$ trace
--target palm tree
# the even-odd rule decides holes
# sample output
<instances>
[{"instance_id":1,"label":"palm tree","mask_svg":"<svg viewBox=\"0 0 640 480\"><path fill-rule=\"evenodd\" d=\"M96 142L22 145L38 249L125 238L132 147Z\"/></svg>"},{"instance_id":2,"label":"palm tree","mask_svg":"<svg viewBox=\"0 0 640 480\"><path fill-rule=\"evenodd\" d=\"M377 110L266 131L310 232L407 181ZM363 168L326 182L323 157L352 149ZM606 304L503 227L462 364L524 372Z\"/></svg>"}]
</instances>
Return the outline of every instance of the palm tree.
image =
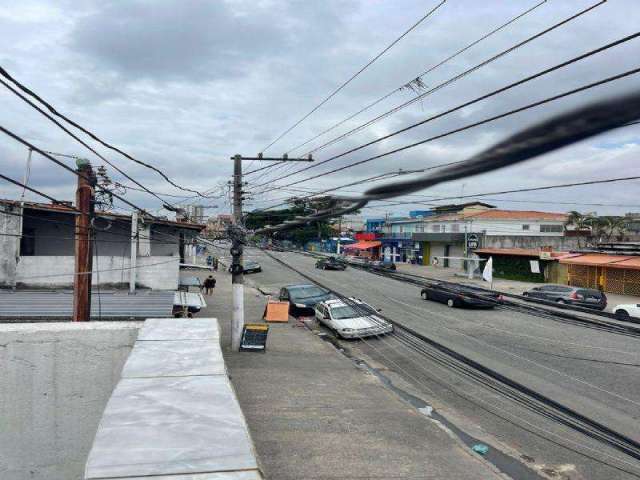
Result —
<instances>
[{"instance_id":1,"label":"palm tree","mask_svg":"<svg viewBox=\"0 0 640 480\"><path fill-rule=\"evenodd\" d=\"M566 227L573 227L572 230L577 231L583 231L588 230L592 231L592 226L594 218L596 218L591 215L585 215L577 211L569 211L567 219L565 223L565 230L569 229ZM582 249L582 243L580 237L578 237L578 247Z\"/></svg>"}]
</instances>

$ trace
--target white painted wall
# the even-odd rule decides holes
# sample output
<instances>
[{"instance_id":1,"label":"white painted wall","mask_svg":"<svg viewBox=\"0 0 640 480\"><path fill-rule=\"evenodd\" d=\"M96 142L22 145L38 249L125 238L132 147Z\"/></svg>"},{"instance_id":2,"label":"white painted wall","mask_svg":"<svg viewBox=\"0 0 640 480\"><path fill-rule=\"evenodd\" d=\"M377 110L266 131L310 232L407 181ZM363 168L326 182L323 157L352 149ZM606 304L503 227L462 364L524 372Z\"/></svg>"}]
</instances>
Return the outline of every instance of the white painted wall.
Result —
<instances>
[{"instance_id":1,"label":"white painted wall","mask_svg":"<svg viewBox=\"0 0 640 480\"><path fill-rule=\"evenodd\" d=\"M66 322L62 323L28 323L0 325L0 477L7 480L79 480L83 478L84 465L105 406L120 376L120 372L136 338L141 322Z\"/></svg>"},{"instance_id":2,"label":"white painted wall","mask_svg":"<svg viewBox=\"0 0 640 480\"><path fill-rule=\"evenodd\" d=\"M554 225L562 227L564 222L554 221L529 221L525 220L511 221L498 221L472 220L474 221L462 222L447 221L439 222L428 222L425 231L430 233L434 232L431 225L441 225L440 232L454 232L453 225L457 224L458 228L457 232L464 233L466 224L467 232L482 233L486 231L485 235L490 236L535 236L558 237L564 236L564 232L540 232L540 225ZM529 230L523 230L522 225L529 225Z\"/></svg>"},{"instance_id":3,"label":"white painted wall","mask_svg":"<svg viewBox=\"0 0 640 480\"><path fill-rule=\"evenodd\" d=\"M28 286L55 287L69 287L73 285L74 257L66 256L29 256L20 258L16 270L16 283L22 283ZM151 256L137 258L137 285L157 290L174 290L178 289L179 271L179 257ZM95 273L92 277L93 285L101 284L128 283L130 272L130 258L119 256L102 256L93 258L93 270L102 273ZM46 275L62 275L49 277Z\"/></svg>"}]
</instances>

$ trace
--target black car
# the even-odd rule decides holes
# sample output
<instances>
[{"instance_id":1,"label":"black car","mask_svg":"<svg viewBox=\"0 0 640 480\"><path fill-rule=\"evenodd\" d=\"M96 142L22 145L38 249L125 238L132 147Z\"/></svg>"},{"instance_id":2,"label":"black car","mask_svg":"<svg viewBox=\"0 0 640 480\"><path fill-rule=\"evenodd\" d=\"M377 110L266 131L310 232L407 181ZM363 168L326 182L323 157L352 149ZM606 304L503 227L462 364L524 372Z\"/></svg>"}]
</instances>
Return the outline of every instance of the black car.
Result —
<instances>
[{"instance_id":1,"label":"black car","mask_svg":"<svg viewBox=\"0 0 640 480\"><path fill-rule=\"evenodd\" d=\"M249 260L245 262L244 261L243 269L243 274L254 273L262 272L260 264L254 261ZM228 272L231 273L232 269L231 265L228 269Z\"/></svg>"},{"instance_id":2,"label":"black car","mask_svg":"<svg viewBox=\"0 0 640 480\"><path fill-rule=\"evenodd\" d=\"M327 257L329 258L324 258L317 261L314 267L325 270L342 270L342 271L346 269L346 264L333 257Z\"/></svg>"},{"instance_id":3,"label":"black car","mask_svg":"<svg viewBox=\"0 0 640 480\"><path fill-rule=\"evenodd\" d=\"M542 285L523 292L523 296L555 302L561 304L565 304L600 310L604 310L607 305L607 299L605 294L598 290L594 289L562 285Z\"/></svg>"},{"instance_id":4,"label":"black car","mask_svg":"<svg viewBox=\"0 0 640 480\"><path fill-rule=\"evenodd\" d=\"M317 303L324 301L333 297L330 291L313 284L300 284L298 285L289 285L281 288L279 295L279 301L290 301L290 310L291 314L303 311L312 311Z\"/></svg>"},{"instance_id":5,"label":"black car","mask_svg":"<svg viewBox=\"0 0 640 480\"><path fill-rule=\"evenodd\" d=\"M500 294L493 292L477 292L457 286L450 286L440 283L434 283L421 289L421 297L426 300L430 300L443 303L450 307L493 308L496 304L501 302L502 298Z\"/></svg>"}]
</instances>

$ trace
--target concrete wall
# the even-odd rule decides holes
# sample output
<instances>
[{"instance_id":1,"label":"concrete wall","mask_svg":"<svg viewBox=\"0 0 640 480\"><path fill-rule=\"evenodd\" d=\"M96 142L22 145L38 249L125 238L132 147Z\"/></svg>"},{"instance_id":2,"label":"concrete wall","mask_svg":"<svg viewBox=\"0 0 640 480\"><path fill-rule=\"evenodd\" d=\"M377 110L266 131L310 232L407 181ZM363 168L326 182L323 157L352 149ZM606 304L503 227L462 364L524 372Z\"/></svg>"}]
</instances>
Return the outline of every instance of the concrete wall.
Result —
<instances>
[{"instance_id":1,"label":"concrete wall","mask_svg":"<svg viewBox=\"0 0 640 480\"><path fill-rule=\"evenodd\" d=\"M29 256L20 258L16 271L16 283L37 287L68 287L73 286L74 257L66 256ZM179 271L179 258L162 256L158 257L138 257L137 266L136 285L157 290L174 290L178 289ZM93 258L93 270L100 272L92 275L92 284L109 284L128 283L131 274L130 265L130 258L119 256L102 256ZM45 277L47 275L57 275L66 274L62 276Z\"/></svg>"},{"instance_id":2,"label":"concrete wall","mask_svg":"<svg viewBox=\"0 0 640 480\"><path fill-rule=\"evenodd\" d=\"M0 236L0 286L13 286L15 275L17 259L19 254L20 238L12 235L20 235L22 217L4 213L5 209L8 213L20 214L20 208L13 208L6 206L0 212L0 233L5 234Z\"/></svg>"},{"instance_id":3,"label":"concrete wall","mask_svg":"<svg viewBox=\"0 0 640 480\"><path fill-rule=\"evenodd\" d=\"M1 324L0 330L0 478L10 480L78 480L83 478L84 465L105 406L119 378L121 370L136 338L141 322L87 322L80 323Z\"/></svg>"},{"instance_id":4,"label":"concrete wall","mask_svg":"<svg viewBox=\"0 0 640 480\"><path fill-rule=\"evenodd\" d=\"M550 246L557 251L568 251L574 249L580 248L579 241L581 241L584 247L585 240L578 237L522 236L523 237L508 235L502 236L485 236L483 240L483 247L488 248L537 248L543 246Z\"/></svg>"}]
</instances>

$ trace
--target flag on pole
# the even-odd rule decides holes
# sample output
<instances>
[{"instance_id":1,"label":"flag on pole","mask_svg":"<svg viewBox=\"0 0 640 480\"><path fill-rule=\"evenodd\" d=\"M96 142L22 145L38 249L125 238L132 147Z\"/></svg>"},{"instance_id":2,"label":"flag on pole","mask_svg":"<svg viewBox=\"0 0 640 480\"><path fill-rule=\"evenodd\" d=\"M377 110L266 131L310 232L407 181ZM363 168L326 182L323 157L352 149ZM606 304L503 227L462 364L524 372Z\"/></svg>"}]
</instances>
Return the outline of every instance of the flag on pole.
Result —
<instances>
[{"instance_id":1,"label":"flag on pole","mask_svg":"<svg viewBox=\"0 0 640 480\"><path fill-rule=\"evenodd\" d=\"M485 281L490 282L492 283L493 277L492 278L493 268L493 264L492 257L490 257L485 266L483 270L482 276Z\"/></svg>"}]
</instances>

